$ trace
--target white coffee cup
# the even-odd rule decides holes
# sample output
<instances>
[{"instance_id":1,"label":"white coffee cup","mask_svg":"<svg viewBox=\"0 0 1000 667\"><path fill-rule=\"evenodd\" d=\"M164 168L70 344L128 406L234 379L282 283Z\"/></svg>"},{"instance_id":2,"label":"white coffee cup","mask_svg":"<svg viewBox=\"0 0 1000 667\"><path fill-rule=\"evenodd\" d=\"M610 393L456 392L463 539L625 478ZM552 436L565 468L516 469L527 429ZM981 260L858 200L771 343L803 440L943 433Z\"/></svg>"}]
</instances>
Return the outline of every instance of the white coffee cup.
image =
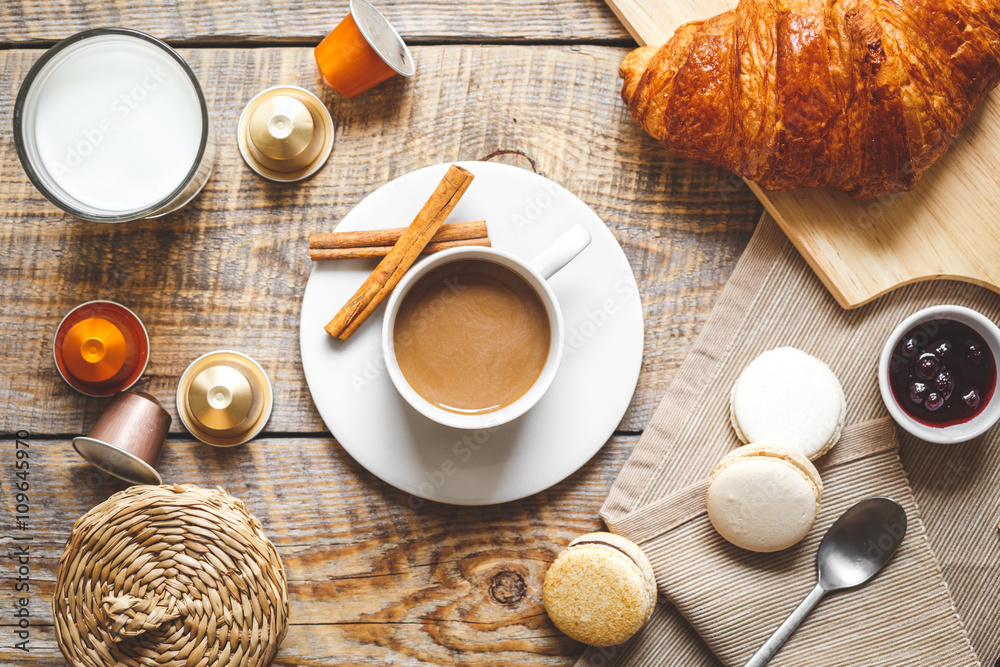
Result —
<instances>
[{"instance_id":1,"label":"white coffee cup","mask_svg":"<svg viewBox=\"0 0 1000 667\"><path fill-rule=\"evenodd\" d=\"M534 259L525 261L497 248L472 246L455 248L437 253L422 260L407 272L393 291L387 303L383 321L382 336L383 352L389 376L402 397L416 410L433 421L455 428L474 429L488 428L509 422L523 415L540 400L555 378L562 355L564 344L564 322L556 296L547 281L583 251L591 243L591 236L582 226L576 225L565 233ZM489 412L466 414L446 410L426 400L412 387L403 374L395 355L394 340L395 321L400 307L412 287L425 275L437 267L459 260L481 260L496 263L512 271L523 279L537 294L546 312L550 327L550 345L545 363L538 377L529 389L513 403Z\"/></svg>"}]
</instances>

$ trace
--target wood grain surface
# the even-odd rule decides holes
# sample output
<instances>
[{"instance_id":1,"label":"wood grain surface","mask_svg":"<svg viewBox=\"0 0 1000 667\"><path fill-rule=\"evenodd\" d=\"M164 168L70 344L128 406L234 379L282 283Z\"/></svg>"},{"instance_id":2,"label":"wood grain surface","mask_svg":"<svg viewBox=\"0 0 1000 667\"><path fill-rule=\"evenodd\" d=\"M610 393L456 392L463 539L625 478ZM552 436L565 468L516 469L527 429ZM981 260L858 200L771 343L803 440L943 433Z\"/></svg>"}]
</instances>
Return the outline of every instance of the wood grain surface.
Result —
<instances>
[{"instance_id":1,"label":"wood grain surface","mask_svg":"<svg viewBox=\"0 0 1000 667\"><path fill-rule=\"evenodd\" d=\"M550 561L574 536L602 528L596 510L700 329L763 209L742 182L719 170L672 159L630 121L618 96L617 66L629 47L628 33L601 0L487 3L440 0L377 3L414 48L417 76L393 80L351 101L321 86L310 49L347 13L347 3L178 1L118 3L11 0L0 7L0 127L8 127L19 83L44 46L86 28L117 25L144 30L183 47L207 94L219 149L214 175L201 195L186 208L163 219L115 226L76 221L49 204L28 181L16 157L10 132L0 132L0 530L0 551L13 552L20 537L30 536L30 652L15 651L15 562L0 558L0 667L52 667L65 664L52 631L50 606L55 564L76 518L124 486L89 466L72 452L69 438L88 431L108 401L76 394L57 375L50 354L54 329L68 309L90 299L114 299L136 310L150 331L151 363L137 387L158 396L175 420L160 469L166 481L222 486L248 504L282 554L289 576L292 624L275 665L468 665L472 666L571 665L584 648L553 628L541 605L541 582ZM308 234L330 230L361 198L393 178L438 161L496 160L534 171L563 185L593 207L621 242L639 281L646 323L644 361L638 388L618 434L581 470L547 492L496 507L464 508L425 502L388 486L360 467L330 436L311 402L299 358L298 331L302 292L309 274ZM338 135L330 162L313 178L299 185L278 185L256 177L244 164L233 140L239 112L256 91L291 82L318 93L332 112ZM177 418L173 397L180 374L192 359L218 347L236 349L256 357L273 380L276 406L263 436L245 446L221 451L191 441ZM16 528L15 431L31 431L30 510L24 532Z\"/></svg>"},{"instance_id":2,"label":"wood grain surface","mask_svg":"<svg viewBox=\"0 0 1000 667\"><path fill-rule=\"evenodd\" d=\"M368 474L335 443L323 438L261 438L239 448L217 449L183 438L169 440L159 468L166 482L219 486L245 501L281 554L289 581L290 630L274 665L562 665L571 664L583 647L561 635L544 615L540 587L547 567L567 542L579 534L601 529L596 511L637 437L615 437L597 457L563 483L523 501L488 507L455 507L426 502L392 488ZM0 665L25 667L63 664L52 630L51 607L55 566L75 519L126 485L95 470L74 454L67 439L28 439L31 486L25 531L14 530L10 507L14 494L15 440L0 440L0 488L7 550L17 545L9 536L30 536L29 591L31 628L28 654L13 650L11 612L15 606L11 560L0 560Z\"/></svg>"},{"instance_id":3,"label":"wood grain surface","mask_svg":"<svg viewBox=\"0 0 1000 667\"><path fill-rule=\"evenodd\" d=\"M320 84L310 49L344 16L348 3L202 1L126 2L11 0L0 3L0 127L10 128L14 96L23 77L44 46L85 28L119 25L144 30L184 47L208 97L220 152L207 190L184 210L160 220L107 226L73 220L49 204L30 184L17 160L9 131L0 133L0 550L12 556L22 537L30 537L30 652L15 650L16 560L0 558L0 667L53 667L65 664L52 634L50 606L55 564L75 519L124 485L91 468L72 452L69 439L88 430L108 401L76 394L59 379L51 359L52 333L64 313L80 302L102 297L134 308L150 330L153 352L148 371L137 387L160 397L175 420L160 469L167 481L222 486L248 504L280 551L290 579L291 627L275 665L465 665L472 666L571 665L583 649L553 628L541 606L540 585L548 564L572 537L601 527L596 511L702 326L763 209L742 181L723 171L674 159L633 124L618 96L617 66L629 47L628 34L602 0L471 2L433 0L377 2L414 48L418 74L408 82L397 78L352 101L339 97ZM324 429L306 389L298 349L299 309L309 269L307 234L328 230L369 192L397 176L433 163L477 159L502 161L535 171L564 185L595 209L622 244L639 282L645 317L644 361L636 394L616 436L584 467L562 483L530 498L493 507L463 508L424 502L384 484L355 463ZM258 178L243 164L233 140L238 114L256 91L289 82L318 92L333 114L338 134L331 161L315 178L298 185L277 185ZM196 356L225 346L258 358L274 382L276 404L264 435L246 446L220 451L191 441L177 420L172 398L181 372ZM25 531L17 528L16 430L30 430L31 471ZM956 458L941 486L964 484L976 461ZM980 603L967 592L957 600L963 612ZM926 510L941 513L943 504L930 497Z\"/></svg>"},{"instance_id":4,"label":"wood grain surface","mask_svg":"<svg viewBox=\"0 0 1000 667\"><path fill-rule=\"evenodd\" d=\"M74 0L62 2L30 0L5 0L0 7L0 44L50 43L84 29L118 26L146 31L172 43L230 45L251 43L315 45L349 13L349 0L330 2L298 2L294 0L240 2L237 10L227 0L173 0L166 2L105 2L101 0ZM552 41L630 41L628 34L607 6L594 0L514 0L460 3L447 0L379 0L374 3L409 43L447 42Z\"/></svg>"},{"instance_id":5,"label":"wood grain surface","mask_svg":"<svg viewBox=\"0 0 1000 667\"><path fill-rule=\"evenodd\" d=\"M0 133L0 246L0 433L32 432L32 469L28 531L14 529L14 439L0 439L0 550L13 551L20 535L32 536L31 653L13 651L13 617L0 615L0 666L64 665L53 638L49 608L56 561L75 519L122 486L79 460L68 441L91 427L108 400L83 397L60 380L51 359L52 334L64 312L86 299L114 299L136 310L150 331L153 356L139 388L160 398L175 419L161 469L166 480L221 486L247 502L277 545L290 573L292 625L276 665L570 665L583 649L553 628L540 603L540 580L555 554L576 535L601 528L596 509L702 325L763 210L744 184L722 171L672 159L630 122L618 96L617 67L627 48L584 44L527 46L433 45L414 47L418 74L410 80L395 79L352 101L322 88L308 47L198 48L182 50L206 89L220 151L213 178L192 205L163 219L114 226L76 221L49 204L30 184L17 160L9 133ZM524 500L495 507L461 508L424 502L385 485L354 462L328 434L309 398L299 358L298 331L302 292L309 273L308 233L328 230L369 192L397 176L433 163L471 159L502 160L558 181L593 207L621 242L639 281L646 322L644 362L637 392L616 436L583 469L552 489ZM333 114L338 135L330 161L314 178L299 185L278 185L256 177L243 163L232 138L240 110L256 91L289 82L318 92ZM273 380L276 405L264 437L231 451L192 443L176 416L174 394L181 371L197 356L222 347L254 355ZM171 5L164 9L115 6L184 38L243 23L210 4L201 12ZM0 126L10 127L11 108L21 79L41 50L18 48L0 52ZM74 23L33 22L17 35L54 35L97 22L107 8L94 2L92 14L71 12ZM13 609L14 570L0 562L0 608ZM556 8L568 23L558 34L583 35L589 25L569 6ZM42 1L30 10L60 16L66 7ZM244 29L252 31L263 9L250 7ZM607 10L596 0L580 5L599 16ZM284 39L282 31L265 29L268 40ZM472 12L501 12L484 4Z\"/></svg>"},{"instance_id":6,"label":"wood grain surface","mask_svg":"<svg viewBox=\"0 0 1000 667\"><path fill-rule=\"evenodd\" d=\"M60 380L51 358L52 335L62 316L75 305L93 299L114 299L135 310L150 331L152 353L149 368L137 387L160 398L174 417L173 431L183 431L173 406L177 380L189 362L212 349L233 348L256 357L274 382L275 408L267 432L317 433L325 430L310 400L299 359L298 322L302 294L310 269L308 233L332 230L350 208L378 186L413 169L448 160L500 159L531 169L565 186L594 208L622 243L637 277L644 304L646 339L642 376L621 428L632 433L641 430L708 314L762 209L742 183L721 171L671 159L629 121L617 94L616 67L625 50L605 47L440 46L416 48L418 75L408 82L398 78L364 96L349 101L321 88L309 48L197 49L183 52L198 73L208 96L220 149L215 173L204 191L188 208L161 219L114 226L77 221L48 203L29 182L17 160L9 133L0 136L0 272L0 307L6 334L0 365L0 405L18 407L0 411L0 430L72 435L89 429L107 401L79 395ZM233 139L237 118L244 104L259 90L280 83L296 83L323 95L335 118L337 138L329 163L312 179L298 186L269 183L253 174L241 159ZM10 127L10 112L19 81L39 51L0 51L0 126Z\"/></svg>"}]
</instances>

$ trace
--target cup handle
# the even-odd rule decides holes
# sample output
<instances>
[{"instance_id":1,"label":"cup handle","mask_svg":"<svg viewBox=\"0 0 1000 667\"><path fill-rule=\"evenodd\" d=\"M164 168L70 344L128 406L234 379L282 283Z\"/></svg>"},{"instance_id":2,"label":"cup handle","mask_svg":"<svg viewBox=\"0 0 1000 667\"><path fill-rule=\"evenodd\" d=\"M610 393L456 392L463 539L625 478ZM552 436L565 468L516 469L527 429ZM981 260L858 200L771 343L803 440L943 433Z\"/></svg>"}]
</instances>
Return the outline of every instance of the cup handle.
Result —
<instances>
[{"instance_id":1,"label":"cup handle","mask_svg":"<svg viewBox=\"0 0 1000 667\"><path fill-rule=\"evenodd\" d=\"M547 248L528 263L531 267L547 280L563 268L586 248L591 243L592 237L582 225L577 224L570 229L557 239Z\"/></svg>"}]
</instances>

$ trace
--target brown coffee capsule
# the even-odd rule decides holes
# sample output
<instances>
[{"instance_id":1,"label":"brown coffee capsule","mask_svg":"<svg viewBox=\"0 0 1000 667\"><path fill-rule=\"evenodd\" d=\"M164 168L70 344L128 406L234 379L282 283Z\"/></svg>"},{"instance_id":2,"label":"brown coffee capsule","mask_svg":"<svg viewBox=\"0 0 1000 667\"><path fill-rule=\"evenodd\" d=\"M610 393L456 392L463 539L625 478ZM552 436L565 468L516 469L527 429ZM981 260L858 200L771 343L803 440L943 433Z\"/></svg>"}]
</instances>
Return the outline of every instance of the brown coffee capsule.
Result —
<instances>
[{"instance_id":1,"label":"brown coffee capsule","mask_svg":"<svg viewBox=\"0 0 1000 667\"><path fill-rule=\"evenodd\" d=\"M87 435L74 438L72 442L74 449L85 459L104 472L134 484L162 484L162 478L156 470L171 422L171 417L155 397L145 393L132 391L117 393Z\"/></svg>"},{"instance_id":2,"label":"brown coffee capsule","mask_svg":"<svg viewBox=\"0 0 1000 667\"><path fill-rule=\"evenodd\" d=\"M270 415L273 402L273 393L269 379L258 363L246 355L232 351L222 350L203 355L190 364L180 379L177 392L177 410L186 428L198 439L207 444L220 447L234 446L247 442L262 430Z\"/></svg>"},{"instance_id":3,"label":"brown coffee capsule","mask_svg":"<svg viewBox=\"0 0 1000 667\"><path fill-rule=\"evenodd\" d=\"M332 149L334 138L334 126L329 111L319 98L307 90L294 86L278 86L261 92L252 99L243 110L238 123L237 138L240 151L247 164L258 174L270 180L282 182L298 181L311 176L325 163Z\"/></svg>"}]
</instances>

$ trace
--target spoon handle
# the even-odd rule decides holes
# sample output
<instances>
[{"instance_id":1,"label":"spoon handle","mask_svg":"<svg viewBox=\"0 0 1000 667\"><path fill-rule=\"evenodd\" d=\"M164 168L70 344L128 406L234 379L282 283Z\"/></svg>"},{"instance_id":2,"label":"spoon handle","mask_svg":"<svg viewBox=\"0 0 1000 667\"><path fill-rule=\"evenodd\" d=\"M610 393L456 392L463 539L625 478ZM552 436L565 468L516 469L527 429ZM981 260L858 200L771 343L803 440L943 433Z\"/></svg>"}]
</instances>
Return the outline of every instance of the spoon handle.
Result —
<instances>
[{"instance_id":1,"label":"spoon handle","mask_svg":"<svg viewBox=\"0 0 1000 667\"><path fill-rule=\"evenodd\" d=\"M745 667L762 667L767 664L774 655L795 630L802 621L827 592L818 582L814 588L745 665Z\"/></svg>"}]
</instances>

